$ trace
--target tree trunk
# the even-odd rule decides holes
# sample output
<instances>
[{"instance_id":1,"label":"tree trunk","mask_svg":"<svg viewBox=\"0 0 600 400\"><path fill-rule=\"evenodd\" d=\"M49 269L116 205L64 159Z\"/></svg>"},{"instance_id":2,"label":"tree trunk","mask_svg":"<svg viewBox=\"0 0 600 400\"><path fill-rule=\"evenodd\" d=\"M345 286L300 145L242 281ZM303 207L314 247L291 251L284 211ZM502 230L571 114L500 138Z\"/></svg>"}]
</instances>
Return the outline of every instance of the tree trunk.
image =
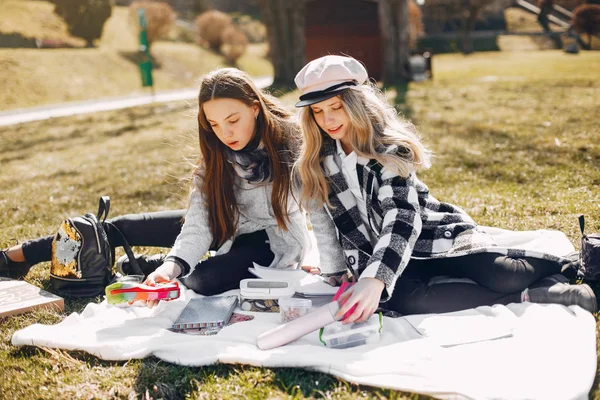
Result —
<instances>
[{"instance_id":1,"label":"tree trunk","mask_svg":"<svg viewBox=\"0 0 600 400\"><path fill-rule=\"evenodd\" d=\"M294 83L293 81L296 74L304 65L305 43L304 33L305 19L305 0L296 0L292 1L282 0L262 0L261 5L263 9L265 24L267 28L270 56L274 69L274 86L279 87L293 87Z\"/></svg>"},{"instance_id":2,"label":"tree trunk","mask_svg":"<svg viewBox=\"0 0 600 400\"><path fill-rule=\"evenodd\" d=\"M471 33L474 29L477 18L479 12L478 5L470 6L466 12L465 10L466 15L463 16L462 37L462 45L464 54L471 54L473 51L473 46L472 42Z\"/></svg>"},{"instance_id":3,"label":"tree trunk","mask_svg":"<svg viewBox=\"0 0 600 400\"><path fill-rule=\"evenodd\" d=\"M379 0L379 18L380 30L383 43L383 80L384 84L389 85L400 83L407 83L410 79L410 73L409 60L410 54L409 31L410 27L409 22L409 13L408 0Z\"/></svg>"}]
</instances>

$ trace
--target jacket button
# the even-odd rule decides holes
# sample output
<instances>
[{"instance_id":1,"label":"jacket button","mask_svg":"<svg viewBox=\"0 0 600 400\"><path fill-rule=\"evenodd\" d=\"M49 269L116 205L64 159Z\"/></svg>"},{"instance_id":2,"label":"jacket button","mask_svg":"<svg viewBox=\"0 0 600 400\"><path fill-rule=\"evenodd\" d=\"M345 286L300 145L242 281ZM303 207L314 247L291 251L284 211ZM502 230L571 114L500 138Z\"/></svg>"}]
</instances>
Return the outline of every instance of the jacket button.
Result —
<instances>
[{"instance_id":1,"label":"jacket button","mask_svg":"<svg viewBox=\"0 0 600 400\"><path fill-rule=\"evenodd\" d=\"M347 259L347 260L350 265L354 265L356 261L355 257L353 256L349 256Z\"/></svg>"},{"instance_id":2,"label":"jacket button","mask_svg":"<svg viewBox=\"0 0 600 400\"><path fill-rule=\"evenodd\" d=\"M444 237L447 238L451 238L452 236L452 232L448 230L444 232Z\"/></svg>"}]
</instances>

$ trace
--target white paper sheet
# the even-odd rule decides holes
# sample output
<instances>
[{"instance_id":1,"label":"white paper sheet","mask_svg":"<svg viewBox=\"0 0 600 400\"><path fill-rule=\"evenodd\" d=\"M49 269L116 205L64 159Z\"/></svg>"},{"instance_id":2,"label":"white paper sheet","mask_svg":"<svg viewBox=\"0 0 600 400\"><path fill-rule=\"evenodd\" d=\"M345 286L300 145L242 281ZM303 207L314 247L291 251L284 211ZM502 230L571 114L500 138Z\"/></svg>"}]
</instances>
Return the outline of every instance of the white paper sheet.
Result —
<instances>
[{"instance_id":1,"label":"white paper sheet","mask_svg":"<svg viewBox=\"0 0 600 400\"><path fill-rule=\"evenodd\" d=\"M321 276L308 273L300 269L279 269L266 267L253 263L254 267L249 269L250 272L261 279L276 280L283 280L291 283L298 294L305 296L329 296L333 295L337 292L338 288L328 284L324 280Z\"/></svg>"}]
</instances>

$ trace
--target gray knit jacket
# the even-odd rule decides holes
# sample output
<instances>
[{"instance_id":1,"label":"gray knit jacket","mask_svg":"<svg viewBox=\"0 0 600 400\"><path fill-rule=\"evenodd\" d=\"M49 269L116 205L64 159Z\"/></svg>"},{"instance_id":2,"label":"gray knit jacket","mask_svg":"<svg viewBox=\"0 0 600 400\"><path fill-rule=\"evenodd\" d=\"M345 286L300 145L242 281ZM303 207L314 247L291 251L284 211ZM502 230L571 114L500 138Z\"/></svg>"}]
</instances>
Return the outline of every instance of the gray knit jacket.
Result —
<instances>
[{"instance_id":1,"label":"gray knit jacket","mask_svg":"<svg viewBox=\"0 0 600 400\"><path fill-rule=\"evenodd\" d=\"M252 184L236 176L236 186L235 193L240 213L235 236L251 233L264 229L269 237L270 247L275 256L270 267L279 268L297 267L304 257L311 249L311 243L305 214L291 195L288 199L288 211L289 219L287 232L278 228L271 203L272 184ZM181 231L167 258L183 260L190 268L189 275L209 249L212 239L208 222L208 211L205 206L200 190L194 189L190 196L190 205ZM328 235L319 235L319 239L326 242L319 243L319 250L323 249L320 255L321 264L328 265L334 261L344 260L334 230ZM217 250L216 255L226 254L230 249L234 239L230 239ZM332 253L326 249L334 249Z\"/></svg>"}]
</instances>

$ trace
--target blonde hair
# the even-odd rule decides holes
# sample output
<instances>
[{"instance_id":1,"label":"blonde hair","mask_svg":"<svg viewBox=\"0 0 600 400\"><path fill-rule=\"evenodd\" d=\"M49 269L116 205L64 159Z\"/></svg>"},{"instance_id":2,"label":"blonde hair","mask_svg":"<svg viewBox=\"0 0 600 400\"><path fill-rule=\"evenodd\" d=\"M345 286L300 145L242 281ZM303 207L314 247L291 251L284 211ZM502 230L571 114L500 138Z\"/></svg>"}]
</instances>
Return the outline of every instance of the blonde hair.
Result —
<instances>
[{"instance_id":1,"label":"blonde hair","mask_svg":"<svg viewBox=\"0 0 600 400\"><path fill-rule=\"evenodd\" d=\"M403 177L407 177L414 171L430 168L430 152L423 144L416 129L413 124L399 117L395 109L388 104L382 92L371 83L343 91L339 96L342 104L350 119L347 135L349 135L353 150L361 157L374 159L386 168L391 170ZM314 201L313 206L321 207L325 203L329 204L327 199L329 191L328 183L321 165L321 150L324 137L329 137L318 125L310 107L303 107L299 115L303 141L294 170L300 185L301 203L307 207L310 201ZM387 153L381 151L392 145L397 145L395 151Z\"/></svg>"}]
</instances>

